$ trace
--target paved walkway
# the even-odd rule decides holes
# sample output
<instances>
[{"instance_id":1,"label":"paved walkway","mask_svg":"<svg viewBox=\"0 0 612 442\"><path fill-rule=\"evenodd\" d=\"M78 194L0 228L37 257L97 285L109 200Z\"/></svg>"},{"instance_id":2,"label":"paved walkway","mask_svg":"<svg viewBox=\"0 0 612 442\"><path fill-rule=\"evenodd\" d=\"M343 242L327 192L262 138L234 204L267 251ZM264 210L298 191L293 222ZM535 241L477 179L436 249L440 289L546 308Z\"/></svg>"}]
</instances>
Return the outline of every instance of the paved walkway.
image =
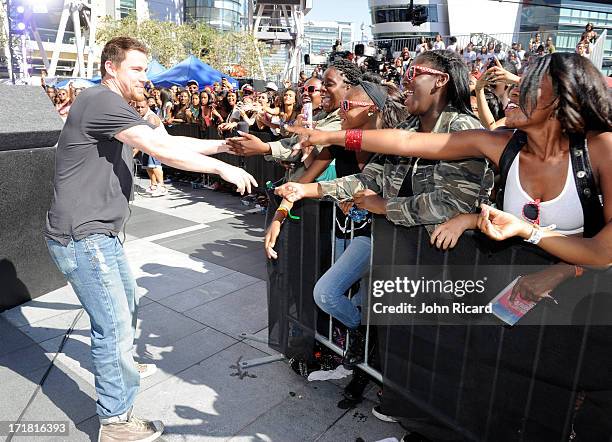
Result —
<instances>
[{"instance_id":1,"label":"paved walkway","mask_svg":"<svg viewBox=\"0 0 612 442\"><path fill-rule=\"evenodd\" d=\"M246 332L267 338L266 275L262 239L264 232L264 215L248 214L237 196L206 190L194 190L183 188L170 188L169 194L159 199L137 194L127 227L125 248L140 290L140 303L135 353L137 361L157 363L158 373L143 381L134 407L138 416L163 420L166 426L165 441L356 441L375 441L403 434L399 425L379 422L369 411L375 403L375 386L370 387L366 400L353 410L343 410L336 407L346 380L310 383L293 372L284 361L248 369L249 375L241 379L233 366L240 358L247 360L275 353L267 345L241 339L238 334ZM64 335L81 310L78 301L68 285L0 315L0 421L16 420L25 407L59 347ZM14 438L33 441L56 440L79 441L96 440L98 430L90 356L89 319L82 315L43 387L27 410L22 420L70 421L70 437Z\"/></svg>"}]
</instances>

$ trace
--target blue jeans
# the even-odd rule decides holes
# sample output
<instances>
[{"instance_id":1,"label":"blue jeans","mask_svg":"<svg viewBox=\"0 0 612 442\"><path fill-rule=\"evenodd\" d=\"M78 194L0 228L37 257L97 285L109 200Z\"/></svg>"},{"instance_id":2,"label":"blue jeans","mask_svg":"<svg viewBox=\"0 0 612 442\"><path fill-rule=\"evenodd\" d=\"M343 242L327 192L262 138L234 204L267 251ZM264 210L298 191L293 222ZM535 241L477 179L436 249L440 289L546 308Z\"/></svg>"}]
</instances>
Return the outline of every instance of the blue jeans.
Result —
<instances>
[{"instance_id":1,"label":"blue jeans","mask_svg":"<svg viewBox=\"0 0 612 442\"><path fill-rule=\"evenodd\" d=\"M314 288L314 301L324 311L340 321L349 328L357 328L361 322L361 314L357 306L361 305L361 299L365 287L362 283L358 292L352 299L348 299L344 294L352 285L360 279L369 268L371 249L371 240L369 236L358 236L352 240L344 250L344 240L336 238L336 261L317 282Z\"/></svg>"},{"instance_id":2,"label":"blue jeans","mask_svg":"<svg viewBox=\"0 0 612 442\"><path fill-rule=\"evenodd\" d=\"M125 420L133 405L140 383L140 378L132 354L136 325L136 284L128 265L122 246L117 237L112 237L100 234L95 234L78 241L72 240L67 247L53 240L47 239L48 248L55 263L71 284L83 307L90 317L91 327L91 347L97 396L97 413L102 424Z\"/></svg>"}]
</instances>

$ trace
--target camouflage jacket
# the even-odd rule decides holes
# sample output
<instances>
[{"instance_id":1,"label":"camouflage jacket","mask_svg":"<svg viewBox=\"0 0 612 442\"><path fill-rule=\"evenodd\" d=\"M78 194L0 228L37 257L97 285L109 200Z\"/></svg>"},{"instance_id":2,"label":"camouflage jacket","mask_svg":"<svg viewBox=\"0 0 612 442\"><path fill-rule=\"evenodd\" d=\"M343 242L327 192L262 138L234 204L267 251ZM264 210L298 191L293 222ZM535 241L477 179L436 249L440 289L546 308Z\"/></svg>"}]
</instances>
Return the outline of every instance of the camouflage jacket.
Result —
<instances>
[{"instance_id":1,"label":"camouflage jacket","mask_svg":"<svg viewBox=\"0 0 612 442\"><path fill-rule=\"evenodd\" d=\"M293 136L269 143L271 154L264 156L265 160L270 161L285 161L296 162L302 154L292 155L292 147L299 142L299 136ZM323 111L319 112L313 119L316 124L317 129L328 131L335 131L341 129L341 123L339 113L339 108L329 114ZM289 181L295 181L301 177L305 171L305 166L301 163L294 169L289 172ZM314 146L318 155L324 146Z\"/></svg>"},{"instance_id":2,"label":"camouflage jacket","mask_svg":"<svg viewBox=\"0 0 612 442\"><path fill-rule=\"evenodd\" d=\"M487 202L493 185L494 172L485 159L471 159L459 161L429 161L417 158L383 155L376 155L365 167L362 173L326 182L319 182L324 195L339 200L350 198L357 190L370 189L380 194L387 200L386 217L393 223L409 227L423 224L431 235L437 225L446 221L461 213L472 213L483 202ZM477 119L464 114L459 114L453 107L448 106L439 117L432 132L442 133L483 128ZM408 176L412 179L412 197L398 197L403 182ZM412 117L397 127L409 131L417 131L419 124L418 117Z\"/></svg>"}]
</instances>

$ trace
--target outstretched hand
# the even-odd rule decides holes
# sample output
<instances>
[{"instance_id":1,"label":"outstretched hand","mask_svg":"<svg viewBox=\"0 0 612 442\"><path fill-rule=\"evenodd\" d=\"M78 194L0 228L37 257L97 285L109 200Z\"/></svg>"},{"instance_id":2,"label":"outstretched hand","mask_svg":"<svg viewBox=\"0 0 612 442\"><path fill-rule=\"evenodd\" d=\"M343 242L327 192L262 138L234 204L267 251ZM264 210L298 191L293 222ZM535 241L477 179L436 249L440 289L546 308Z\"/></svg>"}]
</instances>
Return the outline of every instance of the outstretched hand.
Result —
<instances>
[{"instance_id":1,"label":"outstretched hand","mask_svg":"<svg viewBox=\"0 0 612 442\"><path fill-rule=\"evenodd\" d=\"M285 184L276 188L274 193L286 199L290 202L293 203L303 198L305 194L304 186L302 184L291 182Z\"/></svg>"},{"instance_id":2,"label":"outstretched hand","mask_svg":"<svg viewBox=\"0 0 612 442\"><path fill-rule=\"evenodd\" d=\"M220 175L224 180L234 184L237 186L237 191L241 194L245 193L250 194L253 187L259 186L254 178L254 177L244 170L240 168L226 164L220 171Z\"/></svg>"},{"instance_id":3,"label":"outstretched hand","mask_svg":"<svg viewBox=\"0 0 612 442\"><path fill-rule=\"evenodd\" d=\"M299 135L299 142L293 146L292 155L297 155L301 150L302 156L301 161L304 161L311 153L316 145L326 145L326 132L297 126L286 126L285 129L287 132Z\"/></svg>"},{"instance_id":4,"label":"outstretched hand","mask_svg":"<svg viewBox=\"0 0 612 442\"><path fill-rule=\"evenodd\" d=\"M244 156L266 155L266 154L270 153L270 146L254 135L239 131L240 137L227 138L225 141L229 146L229 152L235 155Z\"/></svg>"},{"instance_id":5,"label":"outstretched hand","mask_svg":"<svg viewBox=\"0 0 612 442\"><path fill-rule=\"evenodd\" d=\"M281 222L277 220L273 220L266 232L264 240L264 248L268 259L277 259L278 255L274 248L281 229Z\"/></svg>"}]
</instances>

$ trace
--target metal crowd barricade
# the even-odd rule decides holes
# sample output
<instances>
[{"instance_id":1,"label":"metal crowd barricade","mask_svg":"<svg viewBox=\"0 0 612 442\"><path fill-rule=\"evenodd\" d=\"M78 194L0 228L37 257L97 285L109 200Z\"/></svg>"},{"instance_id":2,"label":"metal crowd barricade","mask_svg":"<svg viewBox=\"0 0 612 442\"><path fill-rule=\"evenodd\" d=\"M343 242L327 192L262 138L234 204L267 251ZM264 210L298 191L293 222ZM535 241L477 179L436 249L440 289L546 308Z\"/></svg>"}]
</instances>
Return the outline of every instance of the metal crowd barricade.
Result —
<instances>
[{"instance_id":1,"label":"metal crowd barricade","mask_svg":"<svg viewBox=\"0 0 612 442\"><path fill-rule=\"evenodd\" d=\"M595 325L577 326L544 325L545 314L538 318L543 322L522 326L482 325L478 322L450 325L442 322L429 325L373 326L370 314L371 286L363 304L367 329L366 359L360 368L383 383L385 409L401 416L408 402L468 440L502 441L568 440L581 418L575 408L583 390L595 398L588 406L608 410L612 383L609 369L612 365L612 327ZM290 358L301 355L307 359L315 340L341 356L345 351L334 342L332 318L318 312L313 299L313 289L316 282L332 263L335 220L329 203L310 201L297 207L303 219L297 224L285 223L277 244L278 262L269 264L277 269L271 273L268 293L274 308L270 309L270 340L284 334L284 342L277 342L276 349ZM459 265L473 264L474 274L485 265L498 265L506 278L513 278L521 265L550 265L556 261L539 249L519 241L493 242L476 232L465 232L456 248L449 252L440 252L429 246L429 236L423 227L406 228L394 225L381 216L373 221L370 281L387 276L381 269L407 265L417 266L436 265L445 271ZM581 293L577 281L570 280L559 301L588 312L587 317L610 303L597 307L599 294ZM612 417L608 415L592 425L577 427L581 440L598 440L595 434L612 428ZM612 286L610 275L593 276L593 291L608 292ZM379 358L374 366L369 358L369 352L372 327L376 327ZM579 294L586 302L570 299Z\"/></svg>"},{"instance_id":2,"label":"metal crowd barricade","mask_svg":"<svg viewBox=\"0 0 612 442\"><path fill-rule=\"evenodd\" d=\"M364 300L366 333L365 360L359 367L384 385L383 401L401 415L405 403L412 403L468 440L549 440L552 433L559 436L554 440L568 440L575 430L577 400L584 389L588 406L609 412L611 405L612 327L587 324L581 327L525 326L512 329L498 325L444 325L376 326L379 360L374 366L369 352L373 329L370 306L371 288L368 281L361 281L369 286ZM345 350L333 342L333 319L321 313L314 304L313 289L317 281L332 264L335 253L335 208L331 203L308 200L296 203L292 212L301 217L300 221L287 220L277 241L278 261L268 260L269 345L291 359L311 359L315 340L341 356ZM444 270L458 264L473 263L474 273L485 263L506 266L509 278L518 264L552 264L554 260L536 247L526 246L520 241L492 242L475 232L465 232L456 248L450 252L438 252L429 246L428 235L423 227L404 228L393 225L383 217L375 217L372 228L372 247L369 282L385 275L380 268L407 265L437 265ZM609 273L596 273L593 278L594 295L588 292L582 305L569 298L579 293L580 287L570 282L562 302L572 302L586 312L586 318L591 318L593 312L610 312L612 277ZM269 180L275 181L285 173L283 169L258 157L244 159L221 153L220 159L244 167L263 185ZM608 429L612 433L612 418L610 413L591 425L594 434L577 434L584 440L597 440ZM201 138L208 137L196 125L179 125L169 129L170 133ZM274 215L276 200L272 197L267 221ZM597 296L603 293L604 303Z\"/></svg>"},{"instance_id":3,"label":"metal crowd barricade","mask_svg":"<svg viewBox=\"0 0 612 442\"><path fill-rule=\"evenodd\" d=\"M315 334L315 339L322 344L333 351L339 356L343 356L347 349L350 343L349 339L346 339L344 348L339 347L333 340L333 331L334 323L333 318L329 315L322 315L328 318L323 320L328 320L327 329L327 335L322 334L317 331ZM382 382L382 374L375 368L371 364L369 348L370 348L370 324L366 320L366 334L364 358L364 362L359 364L359 368L380 382ZM331 259L332 266L339 257L336 257L336 250L335 246L336 232L338 225L336 215L336 210L332 210L332 217L331 252ZM351 219L350 224L350 237L349 241L354 238L354 223ZM353 287L350 287L348 295L350 299L353 295ZM362 278L361 284L366 284L366 278ZM372 254L370 257L370 266L372 262Z\"/></svg>"}]
</instances>

